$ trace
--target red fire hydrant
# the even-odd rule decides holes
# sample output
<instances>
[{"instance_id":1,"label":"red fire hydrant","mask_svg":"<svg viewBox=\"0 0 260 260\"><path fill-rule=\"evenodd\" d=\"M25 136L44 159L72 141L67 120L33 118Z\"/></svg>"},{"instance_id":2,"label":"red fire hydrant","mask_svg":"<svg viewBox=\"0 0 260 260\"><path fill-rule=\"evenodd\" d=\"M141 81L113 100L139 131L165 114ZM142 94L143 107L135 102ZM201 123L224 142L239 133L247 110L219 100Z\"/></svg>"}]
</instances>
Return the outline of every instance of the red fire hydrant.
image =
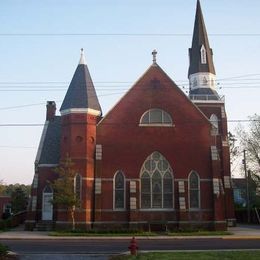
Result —
<instances>
[{"instance_id":1,"label":"red fire hydrant","mask_svg":"<svg viewBox=\"0 0 260 260\"><path fill-rule=\"evenodd\" d=\"M138 248L137 243L135 237L132 237L130 244L130 246L128 247L130 251L131 256L132 255L135 255L136 257Z\"/></svg>"}]
</instances>

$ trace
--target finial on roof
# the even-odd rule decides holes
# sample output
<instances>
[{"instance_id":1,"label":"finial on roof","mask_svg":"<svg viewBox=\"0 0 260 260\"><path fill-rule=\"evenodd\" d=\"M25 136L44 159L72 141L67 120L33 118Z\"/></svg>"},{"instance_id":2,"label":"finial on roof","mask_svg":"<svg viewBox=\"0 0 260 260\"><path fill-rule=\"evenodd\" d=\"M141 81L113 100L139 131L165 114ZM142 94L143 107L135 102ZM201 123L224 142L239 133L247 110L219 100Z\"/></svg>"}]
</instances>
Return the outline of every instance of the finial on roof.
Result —
<instances>
[{"instance_id":1,"label":"finial on roof","mask_svg":"<svg viewBox=\"0 0 260 260\"><path fill-rule=\"evenodd\" d=\"M81 50L81 54L79 64L86 64L85 60L84 51L82 47Z\"/></svg>"},{"instance_id":2,"label":"finial on roof","mask_svg":"<svg viewBox=\"0 0 260 260\"><path fill-rule=\"evenodd\" d=\"M157 51L154 49L152 53L153 57L153 64L156 64L156 59Z\"/></svg>"}]
</instances>

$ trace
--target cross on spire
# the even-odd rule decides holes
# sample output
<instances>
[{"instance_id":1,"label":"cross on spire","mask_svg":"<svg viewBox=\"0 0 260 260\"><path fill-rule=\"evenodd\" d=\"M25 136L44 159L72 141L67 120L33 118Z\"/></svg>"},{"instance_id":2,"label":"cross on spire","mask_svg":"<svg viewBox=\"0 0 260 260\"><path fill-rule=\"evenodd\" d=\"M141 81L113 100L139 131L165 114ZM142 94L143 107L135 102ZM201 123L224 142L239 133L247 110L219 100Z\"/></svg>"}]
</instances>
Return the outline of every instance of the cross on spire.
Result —
<instances>
[{"instance_id":1,"label":"cross on spire","mask_svg":"<svg viewBox=\"0 0 260 260\"><path fill-rule=\"evenodd\" d=\"M153 57L153 64L156 64L156 59L157 51L154 49L152 53Z\"/></svg>"}]
</instances>

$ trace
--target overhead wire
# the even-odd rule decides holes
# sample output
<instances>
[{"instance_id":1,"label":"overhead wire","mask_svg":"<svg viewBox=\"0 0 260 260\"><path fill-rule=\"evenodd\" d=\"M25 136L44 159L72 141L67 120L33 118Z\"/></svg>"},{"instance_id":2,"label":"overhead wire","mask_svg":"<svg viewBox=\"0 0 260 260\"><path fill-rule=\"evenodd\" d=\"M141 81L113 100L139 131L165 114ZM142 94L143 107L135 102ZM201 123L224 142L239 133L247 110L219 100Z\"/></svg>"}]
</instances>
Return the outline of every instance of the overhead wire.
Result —
<instances>
[{"instance_id":1,"label":"overhead wire","mask_svg":"<svg viewBox=\"0 0 260 260\"><path fill-rule=\"evenodd\" d=\"M44 126L44 123L5 123L7 124L2 123L1 125L0 123L0 127L35 127ZM241 123L256 122L260 122L260 119L230 119L226 121L230 123ZM193 121L187 120L181 123L182 125L189 124L200 124L204 123L204 120L197 120ZM123 123L124 127L127 127L131 125L134 126L138 125L138 123L134 122L126 122L128 123ZM102 125L122 125L119 123L114 123L104 122L106 123L102 123ZM83 125L86 123L82 122L78 122L73 124L77 125Z\"/></svg>"},{"instance_id":2,"label":"overhead wire","mask_svg":"<svg viewBox=\"0 0 260 260\"><path fill-rule=\"evenodd\" d=\"M146 37L170 37L174 36L181 37L192 36L192 33L120 33L122 32L116 33L98 33L90 32L68 33L58 33L54 32L56 33L0 33L0 37L61 37L68 36L66 37L77 36L119 36ZM233 37L240 37L251 36L255 37L256 36L260 36L260 33L210 33L207 35L211 36L226 37L226 36Z\"/></svg>"}]
</instances>

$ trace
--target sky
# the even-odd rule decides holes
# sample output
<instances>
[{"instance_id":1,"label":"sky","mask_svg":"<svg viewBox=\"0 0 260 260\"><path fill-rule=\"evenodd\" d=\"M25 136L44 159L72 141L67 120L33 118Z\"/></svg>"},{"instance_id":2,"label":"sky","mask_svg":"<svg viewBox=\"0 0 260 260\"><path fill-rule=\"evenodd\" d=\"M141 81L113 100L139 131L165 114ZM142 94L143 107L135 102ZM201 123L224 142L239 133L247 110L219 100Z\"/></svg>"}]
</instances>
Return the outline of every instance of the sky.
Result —
<instances>
[{"instance_id":1,"label":"sky","mask_svg":"<svg viewBox=\"0 0 260 260\"><path fill-rule=\"evenodd\" d=\"M98 96L104 114L106 114L152 63L152 50L157 49L157 62L184 92L188 92L188 49L191 45L196 5L196 0L40 0L0 0L0 93L1 97L0 112L0 179L8 184L15 183L31 184L34 172L34 163L46 113L46 101L53 100L57 103L57 114L80 57L80 49L84 48L85 56ZM218 86L217 90L220 95L224 95L230 130L234 131L238 120L243 120L254 114L259 112L260 82L260 0L200 0L211 47L213 50Z\"/></svg>"}]
</instances>

